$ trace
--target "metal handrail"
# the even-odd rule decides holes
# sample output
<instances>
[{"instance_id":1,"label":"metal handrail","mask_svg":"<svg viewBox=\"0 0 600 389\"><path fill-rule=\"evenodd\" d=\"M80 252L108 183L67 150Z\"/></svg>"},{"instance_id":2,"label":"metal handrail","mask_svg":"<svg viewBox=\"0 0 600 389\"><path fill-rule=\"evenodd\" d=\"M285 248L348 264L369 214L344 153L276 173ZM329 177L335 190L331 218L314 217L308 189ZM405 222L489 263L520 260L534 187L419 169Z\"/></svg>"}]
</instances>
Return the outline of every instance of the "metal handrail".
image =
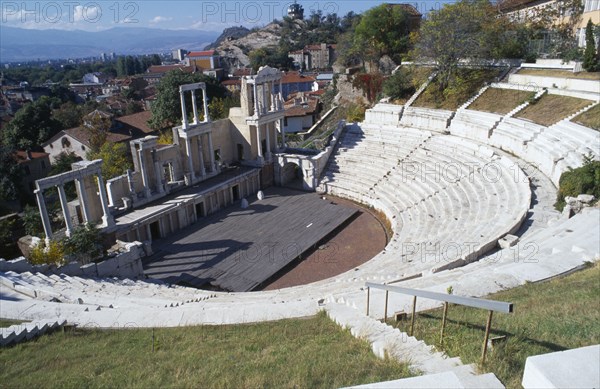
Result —
<instances>
[{"instance_id":1,"label":"metal handrail","mask_svg":"<svg viewBox=\"0 0 600 389\"><path fill-rule=\"evenodd\" d=\"M385 307L384 320L387 321L388 302L389 292L404 294L413 296L410 336L413 336L416 310L417 297L425 298L444 302L444 307L441 332L440 337L440 341L442 344L449 303L475 308L488 310L489 314L487 319L481 359L481 363L484 363L487 351L487 347L493 314L493 312L514 313L514 304L505 302L484 299L464 296L459 296L423 290L407 288L397 286L365 282L367 290L366 315L369 316L370 294L370 288L376 289L385 290Z\"/></svg>"}]
</instances>

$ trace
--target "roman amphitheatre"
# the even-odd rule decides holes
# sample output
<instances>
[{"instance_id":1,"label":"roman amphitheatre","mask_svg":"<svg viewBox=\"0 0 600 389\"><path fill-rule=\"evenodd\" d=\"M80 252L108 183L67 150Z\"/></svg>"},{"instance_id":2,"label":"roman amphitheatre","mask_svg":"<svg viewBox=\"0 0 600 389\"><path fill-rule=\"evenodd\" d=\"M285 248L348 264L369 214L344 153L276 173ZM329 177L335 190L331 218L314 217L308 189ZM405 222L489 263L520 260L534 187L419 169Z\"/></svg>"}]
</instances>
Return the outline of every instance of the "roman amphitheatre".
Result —
<instances>
[{"instance_id":1,"label":"roman amphitheatre","mask_svg":"<svg viewBox=\"0 0 600 389\"><path fill-rule=\"evenodd\" d=\"M478 297L567 274L599 259L600 211L586 195L571 200L563 213L554 210L560 174L600 158L600 132L575 122L590 110L598 111L598 80L583 80L586 90L572 89L567 79L552 79L513 72L484 87L454 111L415 106L427 82L403 106L383 101L368 110L362 123L339 123L326 148L319 153L285 148L285 135L280 133L283 111L281 98L276 91L282 73L266 66L242 81L242 107L232 109L228 119L212 122L205 107L197 106L194 91L207 92L201 83L180 88L183 114L191 91L194 119L174 128L174 144L164 147L153 136L131 142L136 170L104 183L99 170L102 160L74 164L73 171L37 181L37 193L47 238L55 234L44 214L44 190L75 181L80 202L77 208L63 207L66 234L79 223L98 222L107 237L122 249L106 262L61 268L31 267L22 260L1 262L1 317L34 322L3 332L3 342L15 342L57 325L110 329L229 325L311 317L322 311L354 336L366 340L376 355L405 361L415 375L436 377L439 387L504 387L492 373L480 374L474 366L452 358L380 320L441 307L439 296ZM544 126L526 118L528 110L541 108L551 97L580 99L583 105ZM533 99L506 101L503 113L476 109L495 97L512 92L529 92ZM436 292L433 298L417 297L409 291ZM396 381L393 387L411 387L417 381ZM373 228L366 237L352 224ZM391 286L404 288L405 293L395 293ZM343 263L346 256L353 254L352 262ZM343 253L329 258L331 250Z\"/></svg>"}]
</instances>

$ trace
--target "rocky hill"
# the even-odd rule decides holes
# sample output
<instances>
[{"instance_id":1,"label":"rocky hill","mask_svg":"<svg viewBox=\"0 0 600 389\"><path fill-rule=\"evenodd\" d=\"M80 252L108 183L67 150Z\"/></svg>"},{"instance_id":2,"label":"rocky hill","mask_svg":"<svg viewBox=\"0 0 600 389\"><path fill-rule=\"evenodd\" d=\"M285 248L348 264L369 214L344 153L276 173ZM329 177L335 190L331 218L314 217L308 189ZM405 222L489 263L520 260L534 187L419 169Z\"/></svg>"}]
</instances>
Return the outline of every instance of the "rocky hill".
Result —
<instances>
[{"instance_id":1,"label":"rocky hill","mask_svg":"<svg viewBox=\"0 0 600 389\"><path fill-rule=\"evenodd\" d=\"M248 34L244 35L242 30L233 30L229 29L225 30L219 39L209 46L218 52L222 59L223 67L230 72L237 68L250 65L249 53L254 50L269 47L277 47L282 36L282 25L278 22L273 22L260 29L250 31ZM306 22L298 20L297 19L294 23L294 29L302 29Z\"/></svg>"}]
</instances>

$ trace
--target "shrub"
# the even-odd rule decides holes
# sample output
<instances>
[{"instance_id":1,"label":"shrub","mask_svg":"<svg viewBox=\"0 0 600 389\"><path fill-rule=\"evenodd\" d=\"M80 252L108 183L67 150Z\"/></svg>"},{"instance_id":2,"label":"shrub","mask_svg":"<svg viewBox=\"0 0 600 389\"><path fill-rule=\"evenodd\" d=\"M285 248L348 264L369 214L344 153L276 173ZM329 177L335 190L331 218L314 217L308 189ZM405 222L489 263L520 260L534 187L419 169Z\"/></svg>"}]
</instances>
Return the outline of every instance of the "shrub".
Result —
<instances>
[{"instance_id":1,"label":"shrub","mask_svg":"<svg viewBox=\"0 0 600 389\"><path fill-rule=\"evenodd\" d=\"M63 245L65 254L82 263L89 263L93 260L102 255L102 247L100 234L98 229L94 225L87 224L86 226L75 229L70 236L64 240Z\"/></svg>"},{"instance_id":2,"label":"shrub","mask_svg":"<svg viewBox=\"0 0 600 389\"><path fill-rule=\"evenodd\" d=\"M568 171L562 174L559 181L559 188L557 200L555 204L555 208L562 211L566 204L565 199L568 196L575 197L581 194L589 194L594 195L597 199L600 198L600 161L593 161L591 156L584 158L587 160L582 167Z\"/></svg>"},{"instance_id":3,"label":"shrub","mask_svg":"<svg viewBox=\"0 0 600 389\"><path fill-rule=\"evenodd\" d=\"M25 234L35 236L44 237L42 221L37 207L27 205L24 210L24 213L22 218L25 231Z\"/></svg>"},{"instance_id":4,"label":"shrub","mask_svg":"<svg viewBox=\"0 0 600 389\"><path fill-rule=\"evenodd\" d=\"M346 121L349 123L357 122L361 122L364 120L365 116L366 107L361 104L351 104L348 108Z\"/></svg>"},{"instance_id":5,"label":"shrub","mask_svg":"<svg viewBox=\"0 0 600 389\"><path fill-rule=\"evenodd\" d=\"M64 246L62 241L51 240L48 246L42 241L36 246L32 249L30 255L29 260L33 265L48 264L61 265L65 263L64 254Z\"/></svg>"}]
</instances>

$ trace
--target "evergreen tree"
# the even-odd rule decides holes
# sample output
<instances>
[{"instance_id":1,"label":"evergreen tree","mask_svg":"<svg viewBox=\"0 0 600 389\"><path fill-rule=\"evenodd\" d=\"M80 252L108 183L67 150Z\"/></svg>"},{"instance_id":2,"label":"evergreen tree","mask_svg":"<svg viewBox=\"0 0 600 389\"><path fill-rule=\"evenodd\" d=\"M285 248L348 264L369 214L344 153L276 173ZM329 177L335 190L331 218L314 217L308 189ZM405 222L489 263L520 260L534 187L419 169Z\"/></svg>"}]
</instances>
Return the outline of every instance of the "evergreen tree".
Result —
<instances>
[{"instance_id":1,"label":"evergreen tree","mask_svg":"<svg viewBox=\"0 0 600 389\"><path fill-rule=\"evenodd\" d=\"M600 71L600 59L596 50L596 43L594 37L594 25L589 18L586 28L586 44L583 63L582 65L585 70L592 72Z\"/></svg>"}]
</instances>

